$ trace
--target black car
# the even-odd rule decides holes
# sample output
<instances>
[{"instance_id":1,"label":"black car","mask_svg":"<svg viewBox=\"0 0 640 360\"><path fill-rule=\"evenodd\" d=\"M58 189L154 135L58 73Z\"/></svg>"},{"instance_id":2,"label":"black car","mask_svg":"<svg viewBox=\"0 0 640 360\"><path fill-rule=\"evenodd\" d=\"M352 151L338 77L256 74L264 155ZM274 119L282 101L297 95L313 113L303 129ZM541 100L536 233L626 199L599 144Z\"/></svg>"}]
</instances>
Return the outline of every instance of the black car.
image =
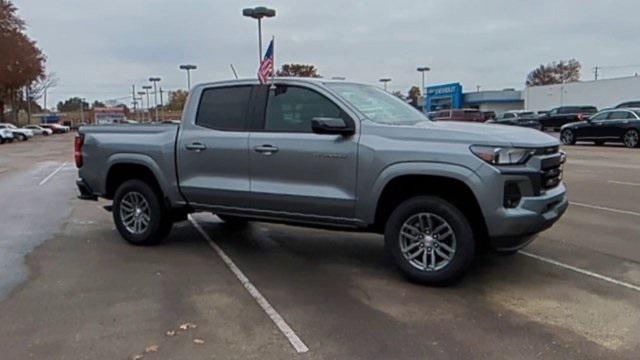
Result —
<instances>
[{"instance_id":1,"label":"black car","mask_svg":"<svg viewBox=\"0 0 640 360\"><path fill-rule=\"evenodd\" d=\"M623 108L640 108L640 101L627 101L629 102L624 102L619 104L615 107L616 109Z\"/></svg>"},{"instance_id":2,"label":"black car","mask_svg":"<svg viewBox=\"0 0 640 360\"><path fill-rule=\"evenodd\" d=\"M598 113L583 121L567 124L561 128L560 137L563 144L568 145L572 145L579 141L586 140L595 142L595 144L600 145L608 141L615 142L622 142L627 147L632 148L637 147L639 143L640 125L640 108L630 108L628 109L615 109L605 110Z\"/></svg>"},{"instance_id":3,"label":"black car","mask_svg":"<svg viewBox=\"0 0 640 360\"><path fill-rule=\"evenodd\" d=\"M494 120L488 121L487 122L498 124L507 125L526 127L541 130L542 127L535 112L531 111L507 111Z\"/></svg>"},{"instance_id":4,"label":"black car","mask_svg":"<svg viewBox=\"0 0 640 360\"><path fill-rule=\"evenodd\" d=\"M569 123L579 121L584 117L597 113L597 108L593 106L562 106L550 110L548 114L542 116L538 119L542 126L543 130L548 129L558 129L564 125Z\"/></svg>"}]
</instances>

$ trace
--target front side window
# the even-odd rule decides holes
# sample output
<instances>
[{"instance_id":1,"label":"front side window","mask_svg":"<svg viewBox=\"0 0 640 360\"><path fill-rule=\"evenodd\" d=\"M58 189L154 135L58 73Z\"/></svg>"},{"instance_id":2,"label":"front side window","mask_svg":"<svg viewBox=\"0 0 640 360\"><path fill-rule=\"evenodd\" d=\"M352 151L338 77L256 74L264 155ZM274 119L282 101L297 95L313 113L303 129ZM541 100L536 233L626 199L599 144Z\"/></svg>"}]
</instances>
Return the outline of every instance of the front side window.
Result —
<instances>
[{"instance_id":1,"label":"front side window","mask_svg":"<svg viewBox=\"0 0 640 360\"><path fill-rule=\"evenodd\" d=\"M326 83L326 85L370 120L377 123L401 125L412 125L430 120L424 114L396 97L375 86L337 82L335 83ZM435 118L443 117L441 112ZM445 117L450 117L448 110Z\"/></svg>"},{"instance_id":2,"label":"front side window","mask_svg":"<svg viewBox=\"0 0 640 360\"><path fill-rule=\"evenodd\" d=\"M326 97L312 90L300 87L293 86L279 85L276 89L270 91L264 128L266 131L285 132L312 132L311 124L313 119L317 117L334 118L345 118L346 116L338 106Z\"/></svg>"},{"instance_id":3,"label":"front side window","mask_svg":"<svg viewBox=\"0 0 640 360\"><path fill-rule=\"evenodd\" d=\"M232 87L211 88L203 91L196 119L196 124L200 126L216 130L233 131L241 131L246 129L246 117L251 91L251 86L236 86Z\"/></svg>"},{"instance_id":4,"label":"front side window","mask_svg":"<svg viewBox=\"0 0 640 360\"><path fill-rule=\"evenodd\" d=\"M505 113L503 117L505 118L503 119L508 119L516 117L515 116L515 115L511 113Z\"/></svg>"},{"instance_id":5,"label":"front side window","mask_svg":"<svg viewBox=\"0 0 640 360\"><path fill-rule=\"evenodd\" d=\"M597 114L592 117L591 118L592 121L601 121L607 118L608 114L606 111L605 113L601 113Z\"/></svg>"}]
</instances>

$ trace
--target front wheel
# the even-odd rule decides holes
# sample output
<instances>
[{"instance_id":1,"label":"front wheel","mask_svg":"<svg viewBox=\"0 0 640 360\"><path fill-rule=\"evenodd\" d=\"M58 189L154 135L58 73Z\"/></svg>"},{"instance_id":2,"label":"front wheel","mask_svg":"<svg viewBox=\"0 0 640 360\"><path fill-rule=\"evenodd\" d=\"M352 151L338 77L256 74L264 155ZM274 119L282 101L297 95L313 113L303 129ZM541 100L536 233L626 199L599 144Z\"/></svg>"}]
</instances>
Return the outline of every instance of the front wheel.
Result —
<instances>
[{"instance_id":1,"label":"front wheel","mask_svg":"<svg viewBox=\"0 0 640 360\"><path fill-rule=\"evenodd\" d=\"M152 245L160 243L168 234L172 228L172 223L158 193L146 183L140 180L130 180L123 183L117 190L114 198L113 207L113 220L120 234L125 240L134 245Z\"/></svg>"},{"instance_id":2,"label":"front wheel","mask_svg":"<svg viewBox=\"0 0 640 360\"><path fill-rule=\"evenodd\" d=\"M627 131L626 131L623 138L624 144L627 148L633 148L638 147L639 141L639 135L637 130L631 129Z\"/></svg>"},{"instance_id":3,"label":"front wheel","mask_svg":"<svg viewBox=\"0 0 640 360\"><path fill-rule=\"evenodd\" d=\"M576 141L575 135L573 131L569 129L566 129L561 132L560 139L563 144L568 145L573 145L577 142Z\"/></svg>"},{"instance_id":4,"label":"front wheel","mask_svg":"<svg viewBox=\"0 0 640 360\"><path fill-rule=\"evenodd\" d=\"M385 245L388 251L403 274L413 281L430 285L445 285L459 278L464 274L474 258L475 252L475 242L471 226L462 212L450 203L440 198L429 196L418 196L405 201L396 208L388 219L385 230Z\"/></svg>"}]
</instances>

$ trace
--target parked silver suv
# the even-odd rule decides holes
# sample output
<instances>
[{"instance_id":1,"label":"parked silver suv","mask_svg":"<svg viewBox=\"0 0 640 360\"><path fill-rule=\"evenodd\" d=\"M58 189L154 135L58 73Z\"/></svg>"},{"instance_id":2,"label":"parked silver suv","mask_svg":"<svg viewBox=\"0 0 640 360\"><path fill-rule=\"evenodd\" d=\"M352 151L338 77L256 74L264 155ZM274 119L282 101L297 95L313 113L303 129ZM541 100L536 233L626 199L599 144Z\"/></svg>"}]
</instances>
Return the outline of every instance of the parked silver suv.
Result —
<instances>
[{"instance_id":1,"label":"parked silver suv","mask_svg":"<svg viewBox=\"0 0 640 360\"><path fill-rule=\"evenodd\" d=\"M260 85L254 80L239 80L198 85L191 91L180 125L82 127L76 140L76 161L79 168L78 186L83 199L113 198L113 219L121 235L133 245L157 243L170 231L171 223L195 211L211 211L225 221L236 225L254 220L383 233L388 251L404 274L416 281L431 284L444 284L464 274L478 249L485 247L511 252L525 246L534 236L556 222L568 206L561 174L564 158L556 139L537 130L509 126L431 121L410 106L379 88L367 85L320 79L280 78L272 86Z\"/></svg>"}]
</instances>

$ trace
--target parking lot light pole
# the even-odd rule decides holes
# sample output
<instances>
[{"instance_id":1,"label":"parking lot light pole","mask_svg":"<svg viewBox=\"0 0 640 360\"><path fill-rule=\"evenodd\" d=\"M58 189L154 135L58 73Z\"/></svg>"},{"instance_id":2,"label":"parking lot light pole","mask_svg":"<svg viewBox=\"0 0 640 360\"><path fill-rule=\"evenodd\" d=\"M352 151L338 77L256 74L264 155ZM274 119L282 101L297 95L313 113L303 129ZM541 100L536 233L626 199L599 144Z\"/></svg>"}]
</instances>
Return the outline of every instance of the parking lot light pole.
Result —
<instances>
[{"instance_id":1,"label":"parking lot light pole","mask_svg":"<svg viewBox=\"0 0 640 360\"><path fill-rule=\"evenodd\" d=\"M384 90L387 91L387 83L391 81L393 79L389 78L382 78L378 80L384 84Z\"/></svg>"},{"instance_id":2,"label":"parking lot light pole","mask_svg":"<svg viewBox=\"0 0 640 360\"><path fill-rule=\"evenodd\" d=\"M154 95L155 118L155 121L158 121L159 117L158 116L158 100L157 93L158 95L157 88L157 83L161 81L161 77L151 77L150 76L149 81L153 83Z\"/></svg>"},{"instance_id":3,"label":"parking lot light pole","mask_svg":"<svg viewBox=\"0 0 640 360\"><path fill-rule=\"evenodd\" d=\"M432 70L428 67L426 66L422 66L417 68L417 71L421 73L421 87L420 92L423 98L422 108L424 112L426 100L425 76L425 72Z\"/></svg>"},{"instance_id":4,"label":"parking lot light pole","mask_svg":"<svg viewBox=\"0 0 640 360\"><path fill-rule=\"evenodd\" d=\"M262 28L261 24L262 18L268 17L266 18L275 17L276 13L275 9L271 9L266 7L262 7L247 8L243 9L242 14L246 17L250 17L258 20L258 51L259 49L258 63L260 63L262 59Z\"/></svg>"},{"instance_id":5,"label":"parking lot light pole","mask_svg":"<svg viewBox=\"0 0 640 360\"><path fill-rule=\"evenodd\" d=\"M197 69L197 66L192 64L183 64L185 65L181 65L178 67L182 70L185 70L187 74L187 83L188 87L187 90L190 91L191 87L191 77L190 72Z\"/></svg>"},{"instance_id":6,"label":"parking lot light pole","mask_svg":"<svg viewBox=\"0 0 640 360\"><path fill-rule=\"evenodd\" d=\"M146 92L147 102L147 114L148 121L151 121L150 106L150 101L149 90L152 89L152 86L148 85L146 85L142 87Z\"/></svg>"},{"instance_id":7,"label":"parking lot light pole","mask_svg":"<svg viewBox=\"0 0 640 360\"><path fill-rule=\"evenodd\" d=\"M145 115L144 98L145 92L143 91L139 91L138 93L141 105L140 104L141 118L142 122L146 121L145 120Z\"/></svg>"}]
</instances>

